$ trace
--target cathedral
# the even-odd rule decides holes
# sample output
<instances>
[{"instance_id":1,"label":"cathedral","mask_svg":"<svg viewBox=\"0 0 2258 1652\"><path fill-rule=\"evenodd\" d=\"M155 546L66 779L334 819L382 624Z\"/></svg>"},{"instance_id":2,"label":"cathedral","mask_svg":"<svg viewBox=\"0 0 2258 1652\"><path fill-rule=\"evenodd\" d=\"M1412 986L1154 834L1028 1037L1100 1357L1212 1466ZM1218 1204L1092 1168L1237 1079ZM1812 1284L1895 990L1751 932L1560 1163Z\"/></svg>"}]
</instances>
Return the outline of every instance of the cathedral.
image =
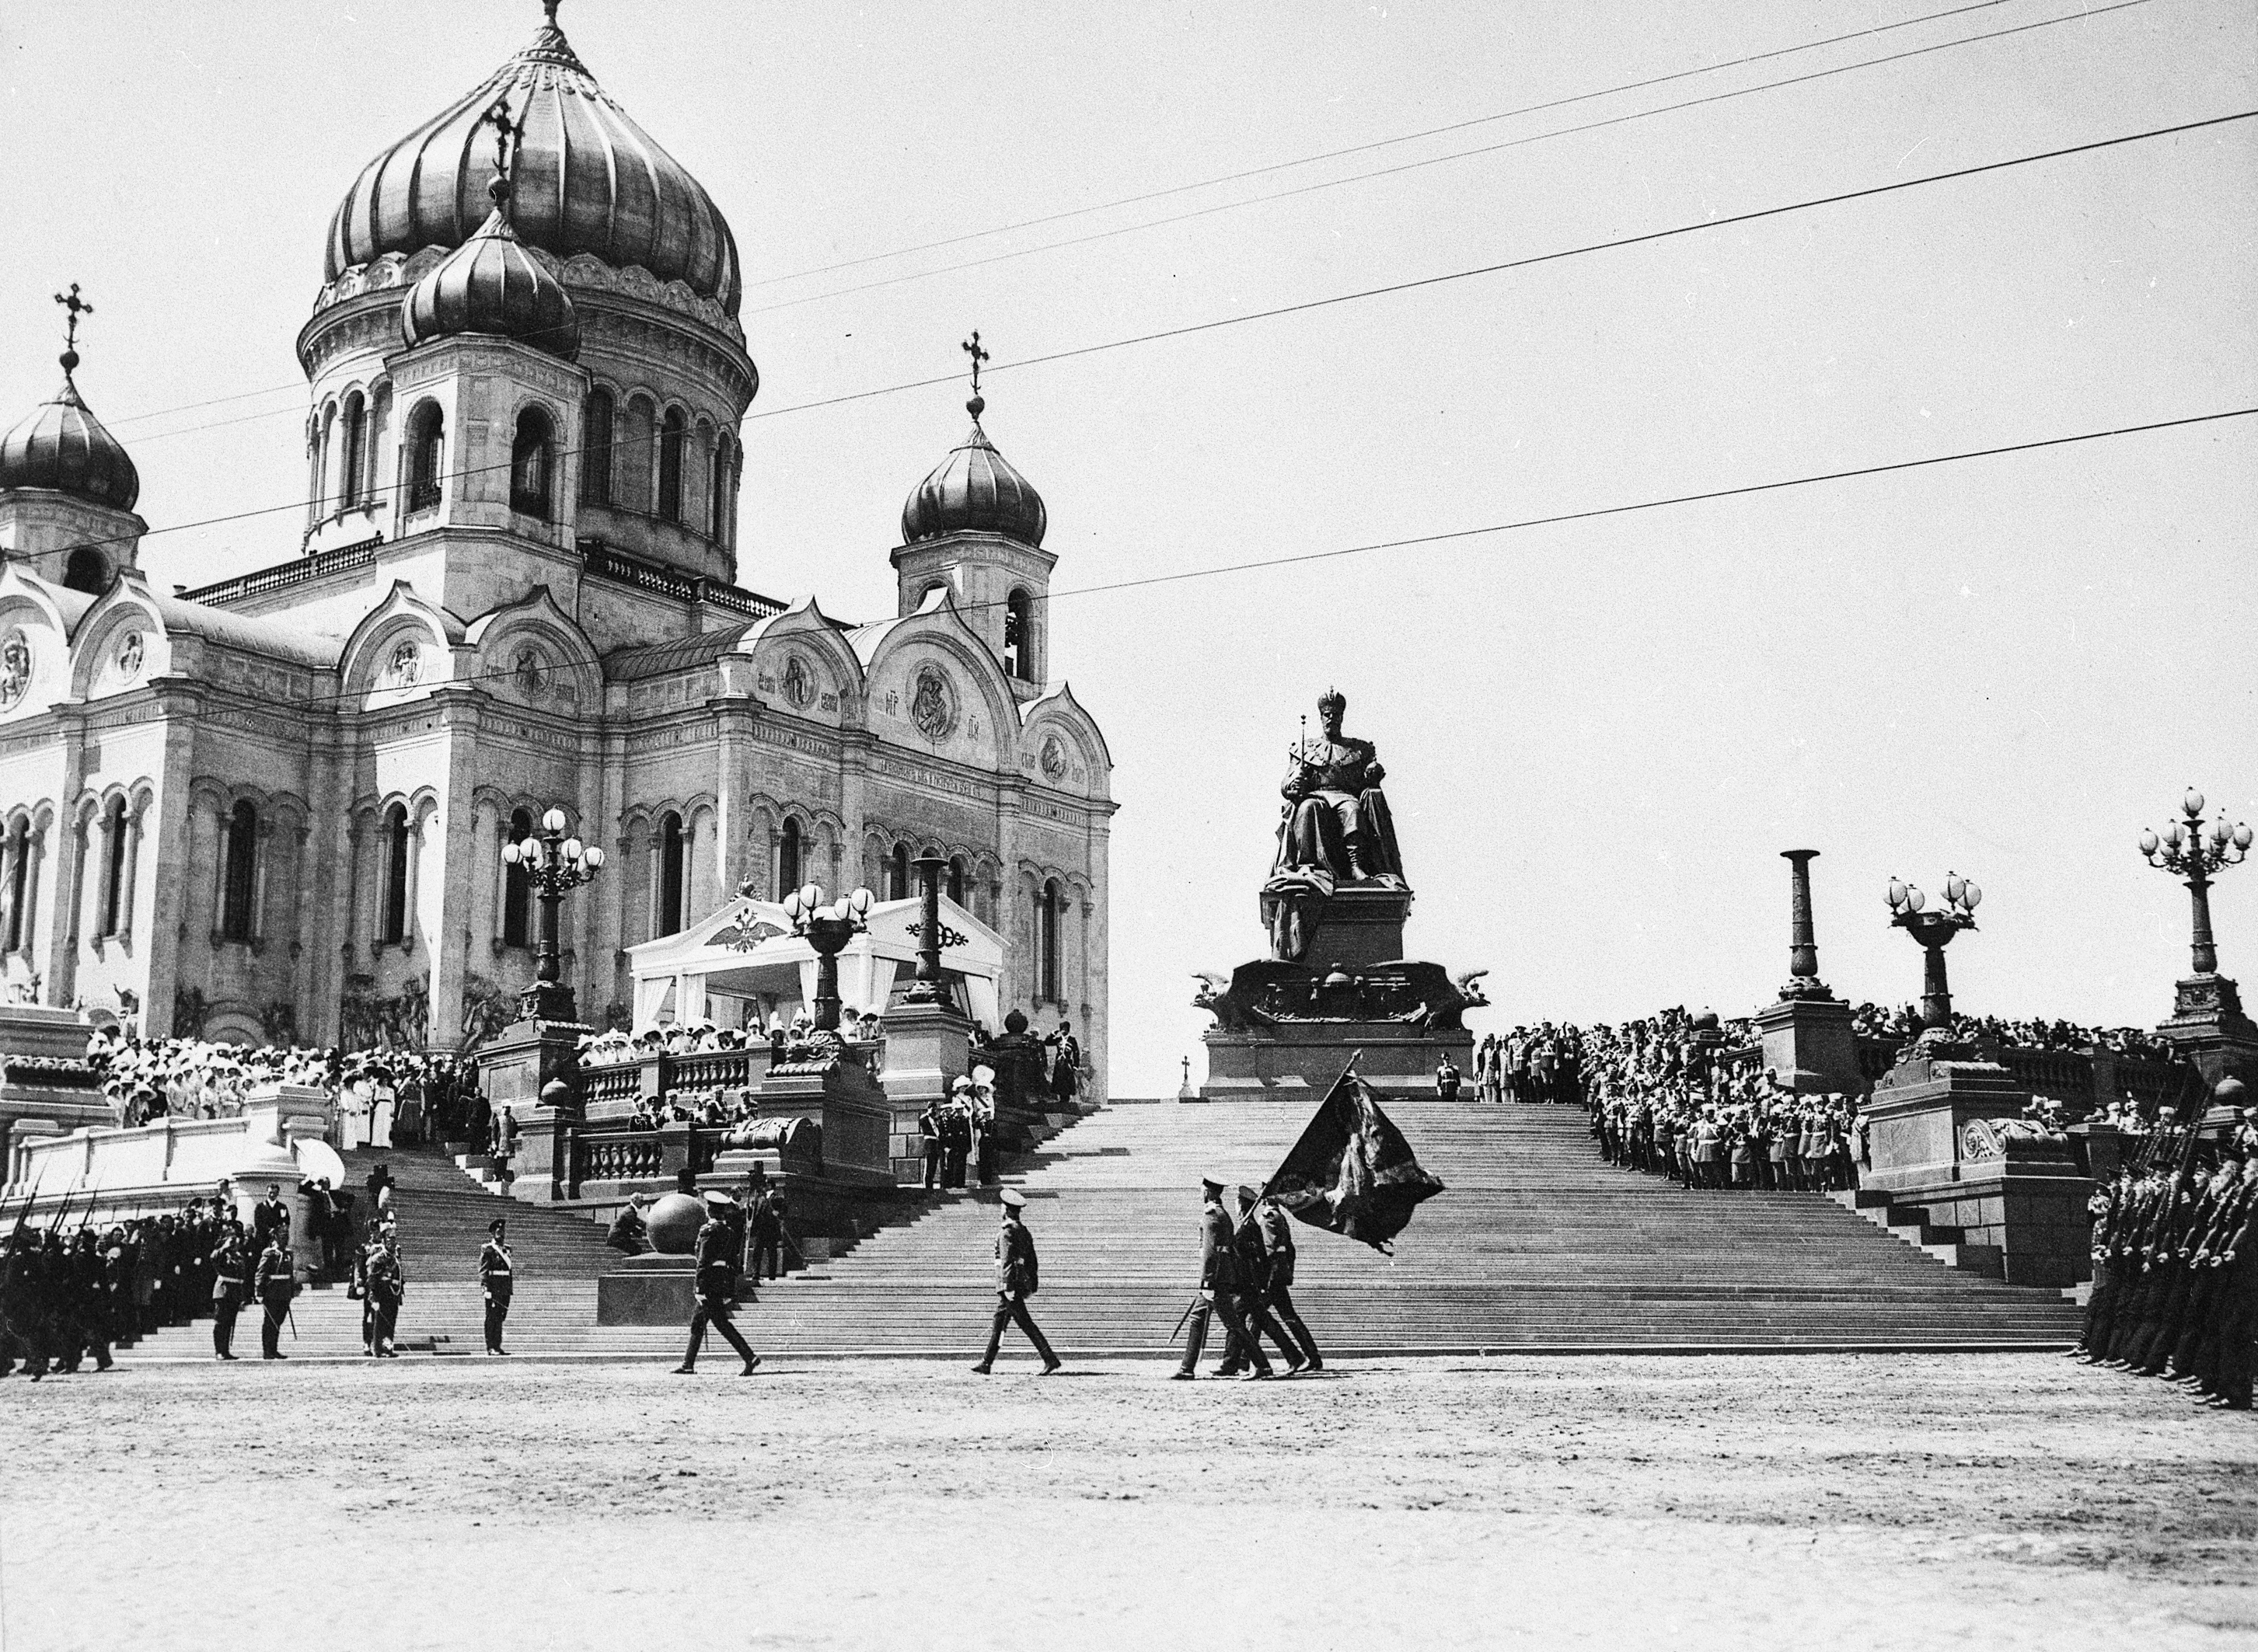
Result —
<instances>
[{"instance_id":1,"label":"cathedral","mask_svg":"<svg viewBox=\"0 0 2258 1652\"><path fill-rule=\"evenodd\" d=\"M807 883L905 897L919 855L945 856L947 892L1003 940L1000 1000L1044 1032L1070 1019L1104 1095L1110 755L1050 656L1045 503L983 432L976 372L969 432L907 495L893 549L897 611L862 622L739 584L740 424L760 384L738 316L742 281L732 230L712 199L593 79L557 26L555 4L530 43L474 89L366 162L327 226L323 284L296 345L311 392L304 429L308 503L297 553L197 590L163 594L140 567L138 473L79 391L75 288L61 386L0 443L0 997L82 1009L154 1036L465 1049L503 1022L533 973L536 921L524 876L501 853L554 806L609 862L564 905L564 968L590 1022L626 1024L628 947L686 928L742 888L770 899Z\"/></svg>"}]
</instances>

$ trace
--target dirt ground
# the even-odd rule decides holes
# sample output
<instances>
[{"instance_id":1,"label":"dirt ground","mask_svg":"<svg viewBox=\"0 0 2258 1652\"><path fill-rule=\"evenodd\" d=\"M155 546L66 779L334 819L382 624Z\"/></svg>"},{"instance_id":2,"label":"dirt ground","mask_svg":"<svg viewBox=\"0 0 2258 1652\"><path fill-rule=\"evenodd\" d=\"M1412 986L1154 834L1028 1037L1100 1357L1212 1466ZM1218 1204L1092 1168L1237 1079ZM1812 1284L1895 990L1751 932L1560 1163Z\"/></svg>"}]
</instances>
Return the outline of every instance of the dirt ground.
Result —
<instances>
[{"instance_id":1,"label":"dirt ground","mask_svg":"<svg viewBox=\"0 0 2258 1652\"><path fill-rule=\"evenodd\" d=\"M2198 1409L2158 1386L2037 1355L1408 1360L1267 1384L1167 1382L1164 1365L1123 1361L1040 1379L1023 1357L989 1379L927 1362L792 1362L740 1380L727 1359L685 1380L658 1366L408 1360L389 1366L171 1366L0 1387L0 1646L9 1652L60 1648L566 1648L706 1643L798 1648L1173 1647L1228 1635L1256 1647L1929 1647L2158 1648L2258 1644L2258 1425Z\"/></svg>"}]
</instances>

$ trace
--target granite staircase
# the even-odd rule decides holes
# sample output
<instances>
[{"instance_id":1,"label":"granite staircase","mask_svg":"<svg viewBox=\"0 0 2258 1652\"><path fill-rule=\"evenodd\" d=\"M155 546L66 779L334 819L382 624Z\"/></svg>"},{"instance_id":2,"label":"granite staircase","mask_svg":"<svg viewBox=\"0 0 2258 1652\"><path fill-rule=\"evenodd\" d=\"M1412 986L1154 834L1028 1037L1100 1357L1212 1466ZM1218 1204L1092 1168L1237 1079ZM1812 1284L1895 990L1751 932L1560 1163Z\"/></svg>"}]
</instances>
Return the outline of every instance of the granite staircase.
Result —
<instances>
[{"instance_id":1,"label":"granite staircase","mask_svg":"<svg viewBox=\"0 0 2258 1652\"><path fill-rule=\"evenodd\" d=\"M1576 1109L1402 1101L1388 1110L1447 1192L1423 1206L1389 1258L1317 1230L1300 1229L1296 1304L1329 1358L1447 1352L2059 1348L2076 1337L2077 1309L2055 1292L2009 1287L1938 1253L1956 1243L1942 1234L1886 1232L1822 1194L1694 1192L1601 1162ZM1195 1276L1200 1177L1260 1183L1300 1132L1315 1103L1303 1098L1218 1103L1118 1103L1073 1124L1012 1166L1043 1268L1034 1314L1067 1355L1166 1355ZM403 1343L477 1356L482 1346L475 1260L487 1220L506 1214L520 1273L508 1343L521 1353L678 1358L679 1329L596 1326L594 1278L616 1260L584 1216L494 1199L438 1154L389 1153L411 1286L400 1327ZM740 1318L754 1346L779 1355L971 1356L991 1311L996 1189L936 1196L838 1257L763 1287ZM300 1297L298 1352L359 1354L359 1306L337 1289ZM206 1326L153 1336L125 1358L209 1354ZM378 1154L354 1154L357 1178ZM1013 1331L1005 1355L1026 1358ZM244 1321L255 1355L255 1315Z\"/></svg>"}]
</instances>

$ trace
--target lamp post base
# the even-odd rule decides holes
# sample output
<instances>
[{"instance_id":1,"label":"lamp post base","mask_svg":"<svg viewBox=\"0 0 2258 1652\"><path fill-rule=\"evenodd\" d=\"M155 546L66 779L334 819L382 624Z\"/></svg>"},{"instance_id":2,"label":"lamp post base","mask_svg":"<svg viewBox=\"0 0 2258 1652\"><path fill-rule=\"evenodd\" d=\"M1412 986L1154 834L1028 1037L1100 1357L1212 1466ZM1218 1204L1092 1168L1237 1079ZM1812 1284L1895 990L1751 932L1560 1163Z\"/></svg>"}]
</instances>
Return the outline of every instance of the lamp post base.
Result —
<instances>
[{"instance_id":1,"label":"lamp post base","mask_svg":"<svg viewBox=\"0 0 2258 1652\"><path fill-rule=\"evenodd\" d=\"M2155 1029L2196 1066L2208 1086L2231 1076L2258 1087L2258 1026L2243 1011L2235 981L2215 973L2195 975L2177 982L2173 1013Z\"/></svg>"}]
</instances>

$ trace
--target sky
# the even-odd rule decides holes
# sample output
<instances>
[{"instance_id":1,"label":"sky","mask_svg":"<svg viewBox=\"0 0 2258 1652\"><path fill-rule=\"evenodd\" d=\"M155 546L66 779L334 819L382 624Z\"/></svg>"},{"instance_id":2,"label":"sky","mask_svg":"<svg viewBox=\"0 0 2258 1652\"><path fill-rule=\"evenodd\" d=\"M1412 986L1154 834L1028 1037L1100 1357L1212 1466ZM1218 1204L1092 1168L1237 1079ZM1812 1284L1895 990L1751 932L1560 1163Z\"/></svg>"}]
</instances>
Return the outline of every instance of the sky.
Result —
<instances>
[{"instance_id":1,"label":"sky","mask_svg":"<svg viewBox=\"0 0 2258 1652\"><path fill-rule=\"evenodd\" d=\"M986 429L1048 503L1054 669L1101 720L1113 751L1111 997L1116 1095L1163 1095L1203 1069L1192 975L1255 958L1285 748L1329 684L1381 753L1411 884L1410 954L1489 974L1475 1027L1627 1018L1672 1003L1749 1013L1786 978L1787 847L1812 847L1821 974L1844 997L1901 1003L1919 991L1918 948L1888 930L1885 882L1978 881L1982 925L1949 954L1964 1010L2153 1025L2187 966L2187 898L2133 847L2193 783L2233 816L2258 819L2258 716L2251 670L2258 417L1235 573L1201 571L2258 406L2258 121L2246 121L1035 365L1028 358L2258 109L2258 21L2240 0L2003 0L1902 29L1951 1L1235 5L566 0L560 20L585 62L730 217L748 277L742 322L763 382L746 426L740 583L857 620L891 612L900 502L962 432L962 384L802 406L957 372L972 328L991 350ZM152 580L192 585L289 559L302 518L296 336L317 293L326 220L364 160L480 80L535 32L536 0L100 4L1 11L0 420L53 391L60 287L76 280L94 301L79 384L139 465ZM2258 975L2258 869L2225 874L2213 898L2224 970Z\"/></svg>"}]
</instances>

